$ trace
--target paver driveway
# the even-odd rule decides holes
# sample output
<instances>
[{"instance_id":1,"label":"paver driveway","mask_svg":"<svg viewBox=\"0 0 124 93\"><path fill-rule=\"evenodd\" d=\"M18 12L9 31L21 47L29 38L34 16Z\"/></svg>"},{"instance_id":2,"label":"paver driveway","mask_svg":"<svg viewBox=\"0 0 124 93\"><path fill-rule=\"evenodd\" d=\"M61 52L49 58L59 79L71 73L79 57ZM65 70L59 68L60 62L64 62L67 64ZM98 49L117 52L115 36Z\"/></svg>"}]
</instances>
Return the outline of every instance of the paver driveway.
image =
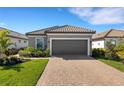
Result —
<instances>
[{"instance_id":1,"label":"paver driveway","mask_svg":"<svg viewBox=\"0 0 124 93\"><path fill-rule=\"evenodd\" d=\"M54 57L50 59L48 64L45 69L45 70L38 82L37 85L66 85L64 86L69 85L124 85L124 73L121 72L112 67L109 66L99 61L94 59L95 58L88 57L84 57L77 55L79 56L68 56Z\"/></svg>"}]
</instances>

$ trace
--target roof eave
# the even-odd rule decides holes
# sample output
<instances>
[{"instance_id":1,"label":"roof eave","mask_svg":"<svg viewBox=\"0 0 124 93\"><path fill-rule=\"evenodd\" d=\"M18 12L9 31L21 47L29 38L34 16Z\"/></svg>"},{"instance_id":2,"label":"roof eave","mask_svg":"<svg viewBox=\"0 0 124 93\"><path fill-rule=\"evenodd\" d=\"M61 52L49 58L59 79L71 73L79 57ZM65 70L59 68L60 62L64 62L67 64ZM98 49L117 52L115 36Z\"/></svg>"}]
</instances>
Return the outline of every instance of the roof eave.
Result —
<instances>
[{"instance_id":1,"label":"roof eave","mask_svg":"<svg viewBox=\"0 0 124 93\"><path fill-rule=\"evenodd\" d=\"M39 35L37 36L42 35L47 35L45 34L25 34L28 35Z\"/></svg>"},{"instance_id":2,"label":"roof eave","mask_svg":"<svg viewBox=\"0 0 124 93\"><path fill-rule=\"evenodd\" d=\"M8 35L6 36L10 37L15 38L28 40L28 38L23 38L14 36Z\"/></svg>"}]
</instances>

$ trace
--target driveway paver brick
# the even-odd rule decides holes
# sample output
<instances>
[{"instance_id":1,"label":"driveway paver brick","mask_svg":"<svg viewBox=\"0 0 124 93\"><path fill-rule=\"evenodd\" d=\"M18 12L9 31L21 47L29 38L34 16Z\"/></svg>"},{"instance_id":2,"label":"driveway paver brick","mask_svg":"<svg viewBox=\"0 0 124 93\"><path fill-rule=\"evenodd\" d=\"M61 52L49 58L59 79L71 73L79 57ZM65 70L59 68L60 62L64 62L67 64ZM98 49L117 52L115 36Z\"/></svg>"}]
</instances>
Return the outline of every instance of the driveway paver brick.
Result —
<instances>
[{"instance_id":1,"label":"driveway paver brick","mask_svg":"<svg viewBox=\"0 0 124 93\"><path fill-rule=\"evenodd\" d=\"M49 86L72 86L93 85L124 85L124 73L121 72L112 67L109 66L91 57L84 57L80 55L75 56L69 55L71 56L66 56L66 55L64 56L53 57L49 60L48 64L45 69L37 84L38 86L42 85Z\"/></svg>"}]
</instances>

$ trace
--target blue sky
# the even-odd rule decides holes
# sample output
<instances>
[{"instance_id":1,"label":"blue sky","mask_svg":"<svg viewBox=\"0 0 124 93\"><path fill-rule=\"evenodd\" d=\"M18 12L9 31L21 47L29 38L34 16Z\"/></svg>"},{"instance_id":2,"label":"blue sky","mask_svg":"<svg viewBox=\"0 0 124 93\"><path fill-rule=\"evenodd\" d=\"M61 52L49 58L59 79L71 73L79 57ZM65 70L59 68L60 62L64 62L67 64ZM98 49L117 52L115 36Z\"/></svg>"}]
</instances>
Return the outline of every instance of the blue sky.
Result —
<instances>
[{"instance_id":1,"label":"blue sky","mask_svg":"<svg viewBox=\"0 0 124 93\"><path fill-rule=\"evenodd\" d=\"M19 32L24 34L24 33L43 28L58 25L63 25L67 24L70 25L79 26L96 30L98 32L105 31L105 30L113 28L118 29L124 29L124 8L91 8L93 7L87 8L62 8L58 7L54 8L35 8L37 7L33 8L29 7L27 8L0 8L0 27L5 27L12 30Z\"/></svg>"}]
</instances>

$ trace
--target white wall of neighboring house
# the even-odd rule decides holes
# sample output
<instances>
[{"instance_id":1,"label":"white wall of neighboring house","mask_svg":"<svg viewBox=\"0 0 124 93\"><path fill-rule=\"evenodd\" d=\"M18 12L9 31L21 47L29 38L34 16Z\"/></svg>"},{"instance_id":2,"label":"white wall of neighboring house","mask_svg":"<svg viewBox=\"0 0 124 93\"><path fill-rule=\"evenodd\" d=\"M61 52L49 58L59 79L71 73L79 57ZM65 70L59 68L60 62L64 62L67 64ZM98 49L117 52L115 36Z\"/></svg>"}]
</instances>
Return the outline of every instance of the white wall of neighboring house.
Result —
<instances>
[{"instance_id":1,"label":"white wall of neighboring house","mask_svg":"<svg viewBox=\"0 0 124 93\"><path fill-rule=\"evenodd\" d=\"M105 42L110 41L111 40L113 44L117 44L116 45L120 42L120 38L104 38L104 40L98 40L92 41L92 48L105 48Z\"/></svg>"},{"instance_id":2,"label":"white wall of neighboring house","mask_svg":"<svg viewBox=\"0 0 124 93\"><path fill-rule=\"evenodd\" d=\"M17 48L17 49L21 48L28 47L28 40L22 39L17 38L9 37L12 43L16 44L16 46L14 45L12 45L8 48Z\"/></svg>"},{"instance_id":3,"label":"white wall of neighboring house","mask_svg":"<svg viewBox=\"0 0 124 93\"><path fill-rule=\"evenodd\" d=\"M95 40L97 41L92 41L92 48L104 48L104 40Z\"/></svg>"}]
</instances>

